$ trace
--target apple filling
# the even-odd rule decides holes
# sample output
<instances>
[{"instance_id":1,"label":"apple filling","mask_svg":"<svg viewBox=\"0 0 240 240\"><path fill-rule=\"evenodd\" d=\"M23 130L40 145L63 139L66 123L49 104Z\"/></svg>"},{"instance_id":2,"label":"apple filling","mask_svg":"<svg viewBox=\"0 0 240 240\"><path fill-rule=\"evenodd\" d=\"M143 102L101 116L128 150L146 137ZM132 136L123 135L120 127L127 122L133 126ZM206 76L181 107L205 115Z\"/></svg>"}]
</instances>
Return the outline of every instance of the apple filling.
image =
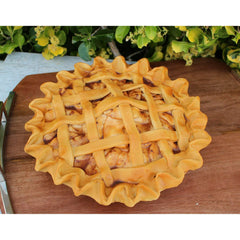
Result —
<instances>
[{"instance_id":1,"label":"apple filling","mask_svg":"<svg viewBox=\"0 0 240 240\"><path fill-rule=\"evenodd\" d=\"M106 139L106 138L118 135L127 134L121 114L120 107L115 107L115 108L104 111L100 116L96 118L96 123L99 139ZM125 145L120 145L104 150L105 159L111 169L126 167L131 167L129 148L129 144L123 144ZM87 130L85 122L84 124L68 124L69 136L69 140L72 147L77 147L89 143ZM148 110L142 110L136 107L131 106L134 122L139 133L143 133L154 129L153 128ZM93 153L76 156L74 158L74 162L73 166L81 168L89 175L96 174L99 170L94 157ZM147 142L141 144L144 161L144 163L155 161L163 157L158 142ZM159 112L159 118L164 129L175 131L174 120L171 112ZM47 144L52 147L53 151L54 157L58 157L58 146L57 133L55 130L54 132L44 135L43 140L44 144ZM140 88L139 88L128 91L123 91L124 95L137 100L146 102L144 95ZM80 103L72 105L65 105L65 115L82 114L82 107ZM93 89L103 89L107 86L100 81L85 84L84 91L89 91ZM53 121L56 117L53 109L49 108L45 114L45 118L46 122ZM72 86L59 89L60 95L65 96L73 94ZM164 100L161 94L152 93L155 102L159 104L164 104ZM177 142L173 142L169 141L169 144L172 148L173 153L176 154L180 152ZM119 86L132 83L132 81L125 79L121 81L117 80L111 80ZM91 101L93 109L102 101L102 100L111 95L111 93L101 99ZM146 79L145 79L146 84L150 85ZM151 85L152 88L155 85Z\"/></svg>"}]
</instances>

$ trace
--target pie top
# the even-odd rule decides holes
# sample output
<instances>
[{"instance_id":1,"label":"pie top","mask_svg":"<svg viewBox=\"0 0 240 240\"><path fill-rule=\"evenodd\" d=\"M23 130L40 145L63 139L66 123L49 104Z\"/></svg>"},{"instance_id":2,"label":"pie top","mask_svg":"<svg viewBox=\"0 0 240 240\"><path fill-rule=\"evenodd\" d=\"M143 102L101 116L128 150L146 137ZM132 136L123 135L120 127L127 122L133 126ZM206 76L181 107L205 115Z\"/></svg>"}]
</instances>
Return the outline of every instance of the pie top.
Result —
<instances>
[{"instance_id":1,"label":"pie top","mask_svg":"<svg viewBox=\"0 0 240 240\"><path fill-rule=\"evenodd\" d=\"M211 142L211 138L205 129L207 122L207 116L200 111L200 98L188 96L188 81L182 77L172 81L169 77L167 68L162 66L151 69L148 60L144 58L129 66L123 57L119 55L111 63L100 57L95 58L92 65L81 63L75 64L74 72L61 71L56 75L58 82L47 82L41 85L40 89L45 94L44 98L34 99L28 107L35 113L33 118L25 124L26 130L32 133L25 147L25 151L36 159L35 170L50 173L55 184L65 184L71 187L76 196L86 195L91 197L101 204L108 205L114 202L121 202L128 206L133 206L140 201L150 201L158 198L162 190L180 185L187 171L202 167L203 160L199 152Z\"/></svg>"}]
</instances>

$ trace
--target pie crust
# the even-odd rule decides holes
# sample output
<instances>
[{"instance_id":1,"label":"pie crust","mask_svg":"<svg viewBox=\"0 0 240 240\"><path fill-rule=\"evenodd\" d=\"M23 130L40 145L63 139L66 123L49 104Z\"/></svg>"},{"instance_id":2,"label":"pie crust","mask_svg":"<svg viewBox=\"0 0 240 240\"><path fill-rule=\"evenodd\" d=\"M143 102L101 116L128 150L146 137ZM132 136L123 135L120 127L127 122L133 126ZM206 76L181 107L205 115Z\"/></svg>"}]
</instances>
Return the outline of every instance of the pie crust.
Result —
<instances>
[{"instance_id":1,"label":"pie crust","mask_svg":"<svg viewBox=\"0 0 240 240\"><path fill-rule=\"evenodd\" d=\"M118 56L111 63L100 57L95 58L92 65L84 63L75 63L73 72L61 71L56 75L57 83L47 82L41 85L40 89L45 94L44 98L35 99L29 104L29 108L34 112L34 117L25 124L25 129L32 133L25 147L24 151L36 159L35 170L50 173L56 185L64 184L72 188L75 196L86 195L96 200L99 204L108 205L114 202L120 202L130 207L141 201L150 201L159 198L160 192L166 189L178 186L182 182L186 171L199 169L203 165L203 160L199 152L211 142L211 138L205 130L207 122L207 116L200 111L200 98L188 96L188 81L182 77L172 81L168 75L168 69L162 66L151 69L148 59L144 58L131 65L126 64L124 57Z\"/></svg>"}]
</instances>

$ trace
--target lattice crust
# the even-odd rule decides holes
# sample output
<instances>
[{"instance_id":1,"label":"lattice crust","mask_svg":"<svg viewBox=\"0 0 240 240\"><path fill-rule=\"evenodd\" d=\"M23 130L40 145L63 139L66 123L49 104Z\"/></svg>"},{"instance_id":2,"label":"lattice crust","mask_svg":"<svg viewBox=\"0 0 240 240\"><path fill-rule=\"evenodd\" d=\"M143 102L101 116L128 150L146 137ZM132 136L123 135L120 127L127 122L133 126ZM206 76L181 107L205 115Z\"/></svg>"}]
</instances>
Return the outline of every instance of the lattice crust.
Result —
<instances>
[{"instance_id":1,"label":"lattice crust","mask_svg":"<svg viewBox=\"0 0 240 240\"><path fill-rule=\"evenodd\" d=\"M202 167L203 160L199 152L211 142L211 138L205 130L207 116L200 111L200 97L189 97L188 92L188 81L182 77L173 81L169 78L167 68L162 66L151 69L147 59L142 59L132 65L128 65L123 57L116 57L111 64L100 57L96 57L91 66L84 63L76 63L74 72L60 71L57 75L57 83L47 82L41 85L40 89L46 97L33 100L28 107L35 113L33 118L25 124L25 128L32 133L25 147L26 152L36 158L35 170L51 173L55 184L65 184L72 188L75 195L86 195L91 197L101 204L108 205L114 202L121 202L128 206L133 206L140 201L150 201L158 198L162 190L180 185L187 171Z\"/></svg>"}]
</instances>

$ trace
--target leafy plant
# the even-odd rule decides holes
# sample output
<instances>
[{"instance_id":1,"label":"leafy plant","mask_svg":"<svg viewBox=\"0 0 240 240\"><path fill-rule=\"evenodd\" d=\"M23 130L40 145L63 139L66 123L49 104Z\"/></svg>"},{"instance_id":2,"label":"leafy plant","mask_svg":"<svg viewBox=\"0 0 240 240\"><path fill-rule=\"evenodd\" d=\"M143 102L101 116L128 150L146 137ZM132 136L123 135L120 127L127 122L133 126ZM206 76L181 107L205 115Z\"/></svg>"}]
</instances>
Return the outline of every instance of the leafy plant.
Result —
<instances>
[{"instance_id":1,"label":"leafy plant","mask_svg":"<svg viewBox=\"0 0 240 240\"><path fill-rule=\"evenodd\" d=\"M49 26L45 27L43 26L39 26L35 28L34 29L36 33L36 38L37 44L41 47L39 48L42 52L42 54L47 60L52 59L57 56L62 56L66 54L67 50L63 45L65 44L66 40L66 35L65 31L60 28L62 27L55 27Z\"/></svg>"},{"instance_id":2,"label":"leafy plant","mask_svg":"<svg viewBox=\"0 0 240 240\"><path fill-rule=\"evenodd\" d=\"M19 48L21 52L22 50L22 48L25 42L25 39L22 33L22 27L20 26L13 26L15 27L9 26L3 26L1 27L0 28L0 54L10 54L17 48Z\"/></svg>"},{"instance_id":3,"label":"leafy plant","mask_svg":"<svg viewBox=\"0 0 240 240\"><path fill-rule=\"evenodd\" d=\"M163 60L168 61L168 60L181 59L185 60L186 65L191 65L195 57L216 57L220 58L237 71L240 72L240 33L239 26L107 26L16 26L0 26L0 58L3 59L7 54L11 54L14 51L37 52L41 52L44 58L51 59L57 56L71 55L72 56L78 56L84 60L88 61L97 56L101 56L107 59L112 58L120 53L128 60L137 60L143 57L148 58L151 62Z\"/></svg>"},{"instance_id":4,"label":"leafy plant","mask_svg":"<svg viewBox=\"0 0 240 240\"><path fill-rule=\"evenodd\" d=\"M70 30L73 34L72 39L72 44L78 45L78 54L82 59L86 61L90 61L93 56L99 55L106 58L108 58L113 55L112 54L108 46L108 42L111 42L114 38L114 29L109 28L105 29L98 27L86 26L88 27L71 27Z\"/></svg>"}]
</instances>

